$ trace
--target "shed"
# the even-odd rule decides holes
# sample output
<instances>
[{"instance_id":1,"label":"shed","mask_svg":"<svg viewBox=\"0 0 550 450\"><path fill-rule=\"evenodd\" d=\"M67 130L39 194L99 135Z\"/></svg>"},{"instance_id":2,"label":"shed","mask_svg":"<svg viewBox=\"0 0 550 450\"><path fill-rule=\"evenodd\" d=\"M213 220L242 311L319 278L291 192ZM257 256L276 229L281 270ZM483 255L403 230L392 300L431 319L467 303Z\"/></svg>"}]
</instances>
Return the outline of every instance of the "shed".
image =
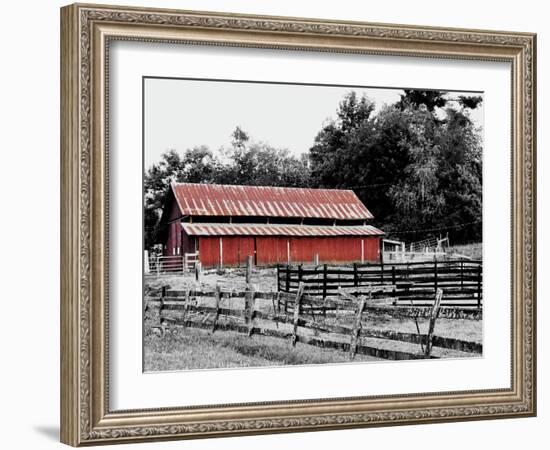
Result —
<instances>
[{"instance_id":1,"label":"shed","mask_svg":"<svg viewBox=\"0 0 550 450\"><path fill-rule=\"evenodd\" d=\"M172 183L167 194L160 226L165 231L161 235L165 256L172 256L197 253L203 267L244 265L248 256L253 256L256 265L273 265L283 263L312 263L317 254L320 263L380 262L380 242L384 232L366 223L374 217L352 190L293 188L182 183Z\"/></svg>"}]
</instances>

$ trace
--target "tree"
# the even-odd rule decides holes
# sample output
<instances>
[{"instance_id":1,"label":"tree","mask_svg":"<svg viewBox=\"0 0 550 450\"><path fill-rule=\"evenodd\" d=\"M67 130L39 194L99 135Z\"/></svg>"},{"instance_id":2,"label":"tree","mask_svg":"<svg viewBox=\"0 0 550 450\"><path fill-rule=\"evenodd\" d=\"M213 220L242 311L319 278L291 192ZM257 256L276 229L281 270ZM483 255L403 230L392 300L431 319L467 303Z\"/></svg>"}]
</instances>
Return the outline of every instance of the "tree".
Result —
<instances>
[{"instance_id":1,"label":"tree","mask_svg":"<svg viewBox=\"0 0 550 450\"><path fill-rule=\"evenodd\" d=\"M391 233L408 232L398 236L410 240L426 238L432 229L449 227L457 241L481 239L481 147L479 134L469 117L467 110L480 105L482 99L472 98L457 100L447 97L445 92L408 90L395 105L384 106L376 115L371 101L360 102L355 95L347 94L336 112L336 119L325 125L318 135L310 151L311 180L314 187L351 188L375 215L375 224ZM450 105L462 106L462 110L454 108Z\"/></svg>"},{"instance_id":2,"label":"tree","mask_svg":"<svg viewBox=\"0 0 550 450\"><path fill-rule=\"evenodd\" d=\"M234 148L240 148L244 149L245 144L250 140L249 136L245 131L240 128L240 126L237 126L233 132L232 135L232 144Z\"/></svg>"},{"instance_id":3,"label":"tree","mask_svg":"<svg viewBox=\"0 0 550 450\"><path fill-rule=\"evenodd\" d=\"M437 226L440 222L445 204L442 187L437 176L439 165L439 157L440 151L436 137L438 130L436 121L427 108L417 108L410 106L403 111L405 121L408 125L408 132L406 144L408 155L408 163L404 168L401 176L389 190L389 197L393 210L390 216L391 222L400 229L415 230L429 229Z\"/></svg>"},{"instance_id":4,"label":"tree","mask_svg":"<svg viewBox=\"0 0 550 450\"><path fill-rule=\"evenodd\" d=\"M421 105L425 105L429 112L433 112L437 108L444 107L448 100L445 98L446 92L434 90L426 90L404 89L404 94L400 95L401 99L397 104L401 109L405 109L409 105L417 107Z\"/></svg>"},{"instance_id":5,"label":"tree","mask_svg":"<svg viewBox=\"0 0 550 450\"><path fill-rule=\"evenodd\" d=\"M296 158L286 149L275 148L265 143L252 140L246 132L238 126L232 134L232 145L228 148L222 148L220 152L225 162L220 169L216 182L224 184L255 185L291 187L307 186L309 182L309 171L307 158Z\"/></svg>"},{"instance_id":6,"label":"tree","mask_svg":"<svg viewBox=\"0 0 550 450\"><path fill-rule=\"evenodd\" d=\"M313 147L309 150L309 157L311 164L311 177L314 187L329 187L336 188L345 183L359 182L357 176L357 168L356 164L359 160L357 152L350 148L350 144L353 138L358 132L359 128L369 123L370 117L374 110L374 103L369 99L363 96L358 101L356 92L350 92L342 100L336 113L338 119L325 125L316 137ZM363 130L363 139L367 138L368 130Z\"/></svg>"},{"instance_id":7,"label":"tree","mask_svg":"<svg viewBox=\"0 0 550 450\"><path fill-rule=\"evenodd\" d=\"M482 102L484 97L480 96L459 96L458 99L458 103L464 108L472 109L476 109Z\"/></svg>"},{"instance_id":8,"label":"tree","mask_svg":"<svg viewBox=\"0 0 550 450\"><path fill-rule=\"evenodd\" d=\"M144 178L144 209L145 249L151 249L158 239L159 231L159 222L170 182L213 182L216 178L219 171L220 164L215 155L205 145L186 150L183 154L179 154L176 150L172 149L162 154L161 159L157 164L153 164L146 172Z\"/></svg>"},{"instance_id":9,"label":"tree","mask_svg":"<svg viewBox=\"0 0 550 450\"><path fill-rule=\"evenodd\" d=\"M480 240L482 232L481 220L482 214L482 151L481 138L470 118L462 111L448 108L446 112L447 118L446 122L442 125L439 137L440 155L438 176L441 184L446 187L444 191L447 208L445 215L444 224L449 227L458 224L471 224L453 231L456 240Z\"/></svg>"}]
</instances>

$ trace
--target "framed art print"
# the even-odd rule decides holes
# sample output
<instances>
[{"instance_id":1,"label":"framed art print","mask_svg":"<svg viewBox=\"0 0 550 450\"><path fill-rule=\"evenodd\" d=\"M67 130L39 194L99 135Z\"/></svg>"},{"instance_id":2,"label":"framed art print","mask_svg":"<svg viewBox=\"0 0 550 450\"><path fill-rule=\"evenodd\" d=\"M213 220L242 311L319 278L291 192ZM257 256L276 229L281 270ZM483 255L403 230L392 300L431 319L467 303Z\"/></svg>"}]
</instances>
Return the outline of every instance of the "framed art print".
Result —
<instances>
[{"instance_id":1,"label":"framed art print","mask_svg":"<svg viewBox=\"0 0 550 450\"><path fill-rule=\"evenodd\" d=\"M62 168L62 380L62 442L75 445L127 442L527 416L536 414L535 343L535 38L533 34L91 5L78 5L61 8Z\"/></svg>"}]
</instances>

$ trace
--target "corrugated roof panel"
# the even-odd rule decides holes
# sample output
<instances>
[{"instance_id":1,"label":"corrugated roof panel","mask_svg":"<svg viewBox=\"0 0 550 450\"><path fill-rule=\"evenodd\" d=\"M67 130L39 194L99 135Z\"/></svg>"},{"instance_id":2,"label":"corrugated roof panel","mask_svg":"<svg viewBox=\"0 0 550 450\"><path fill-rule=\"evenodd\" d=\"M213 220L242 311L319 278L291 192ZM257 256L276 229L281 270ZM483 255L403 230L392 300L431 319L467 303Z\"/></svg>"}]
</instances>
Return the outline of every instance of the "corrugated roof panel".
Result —
<instances>
[{"instance_id":1,"label":"corrugated roof panel","mask_svg":"<svg viewBox=\"0 0 550 450\"><path fill-rule=\"evenodd\" d=\"M372 215L351 190L322 189L290 188L255 186L240 186L186 183L172 183L172 188L183 215L204 216L236 216L291 217L337 219L372 219Z\"/></svg>"},{"instance_id":2,"label":"corrugated roof panel","mask_svg":"<svg viewBox=\"0 0 550 450\"><path fill-rule=\"evenodd\" d=\"M383 235L384 232L370 225L350 226L330 226L275 224L228 224L230 223L217 224L207 223L209 224L182 223L182 227L188 235L197 236L231 236L235 235L248 236L307 236L311 237L318 236L366 236Z\"/></svg>"}]
</instances>

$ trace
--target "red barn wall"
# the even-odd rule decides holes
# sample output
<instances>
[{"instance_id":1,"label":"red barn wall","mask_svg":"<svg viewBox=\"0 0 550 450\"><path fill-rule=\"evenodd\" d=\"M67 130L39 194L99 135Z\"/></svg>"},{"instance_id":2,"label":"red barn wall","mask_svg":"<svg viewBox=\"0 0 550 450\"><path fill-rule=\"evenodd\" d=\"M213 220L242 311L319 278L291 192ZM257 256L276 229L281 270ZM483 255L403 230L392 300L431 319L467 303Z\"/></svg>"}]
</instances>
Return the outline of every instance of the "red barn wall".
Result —
<instances>
[{"instance_id":1,"label":"red barn wall","mask_svg":"<svg viewBox=\"0 0 550 450\"><path fill-rule=\"evenodd\" d=\"M284 264L288 262L287 249L287 243L289 239L285 237L256 237L256 248L257 252L256 257L256 261L257 265L269 265Z\"/></svg>"},{"instance_id":2,"label":"red barn wall","mask_svg":"<svg viewBox=\"0 0 550 450\"><path fill-rule=\"evenodd\" d=\"M181 247L181 225L177 222L173 222L168 224L168 231L166 244L165 255L170 256L178 255L177 249ZM179 253L181 255L181 249Z\"/></svg>"},{"instance_id":3,"label":"red barn wall","mask_svg":"<svg viewBox=\"0 0 550 450\"><path fill-rule=\"evenodd\" d=\"M290 249L291 263L312 263L317 252L321 263L338 263L361 262L362 258L362 247L361 243L363 240L363 261L368 262L380 262L380 237L375 236L355 237L261 237L236 236L238 237L222 237L223 243L223 266L242 266L246 264L246 257L253 254L256 248L256 265L274 265L279 263L284 264L288 262L288 250ZM199 252L202 266L220 266L220 237L200 237Z\"/></svg>"},{"instance_id":4,"label":"red barn wall","mask_svg":"<svg viewBox=\"0 0 550 450\"><path fill-rule=\"evenodd\" d=\"M222 237L222 248L223 266L244 266L248 256L254 256L254 237ZM199 254L202 266L220 266L220 237L215 237L205 236L199 238Z\"/></svg>"},{"instance_id":5,"label":"red barn wall","mask_svg":"<svg viewBox=\"0 0 550 450\"><path fill-rule=\"evenodd\" d=\"M379 262L381 258L381 252L380 254L381 244L381 240L380 236L375 238L364 238L364 257L365 261L372 262Z\"/></svg>"},{"instance_id":6,"label":"red barn wall","mask_svg":"<svg viewBox=\"0 0 550 450\"><path fill-rule=\"evenodd\" d=\"M169 208L166 220L168 229L164 252L165 256L171 256L178 255L177 249L180 249L179 255L182 255L181 251L182 247L182 237L180 221L175 219L180 218L181 214L178 206L173 195L171 195Z\"/></svg>"},{"instance_id":7,"label":"red barn wall","mask_svg":"<svg viewBox=\"0 0 550 450\"><path fill-rule=\"evenodd\" d=\"M210 266L215 266L219 265L219 259L220 254L219 245L219 237L199 237L199 258L202 265L207 267Z\"/></svg>"},{"instance_id":8,"label":"red barn wall","mask_svg":"<svg viewBox=\"0 0 550 450\"><path fill-rule=\"evenodd\" d=\"M378 262L380 258L380 237L351 237L343 236L341 237L310 237L291 238L290 242L291 256L292 263L309 263L314 260L315 254L319 254L319 261L322 263L362 262L362 253L364 262ZM363 240L363 251L361 242Z\"/></svg>"}]
</instances>

